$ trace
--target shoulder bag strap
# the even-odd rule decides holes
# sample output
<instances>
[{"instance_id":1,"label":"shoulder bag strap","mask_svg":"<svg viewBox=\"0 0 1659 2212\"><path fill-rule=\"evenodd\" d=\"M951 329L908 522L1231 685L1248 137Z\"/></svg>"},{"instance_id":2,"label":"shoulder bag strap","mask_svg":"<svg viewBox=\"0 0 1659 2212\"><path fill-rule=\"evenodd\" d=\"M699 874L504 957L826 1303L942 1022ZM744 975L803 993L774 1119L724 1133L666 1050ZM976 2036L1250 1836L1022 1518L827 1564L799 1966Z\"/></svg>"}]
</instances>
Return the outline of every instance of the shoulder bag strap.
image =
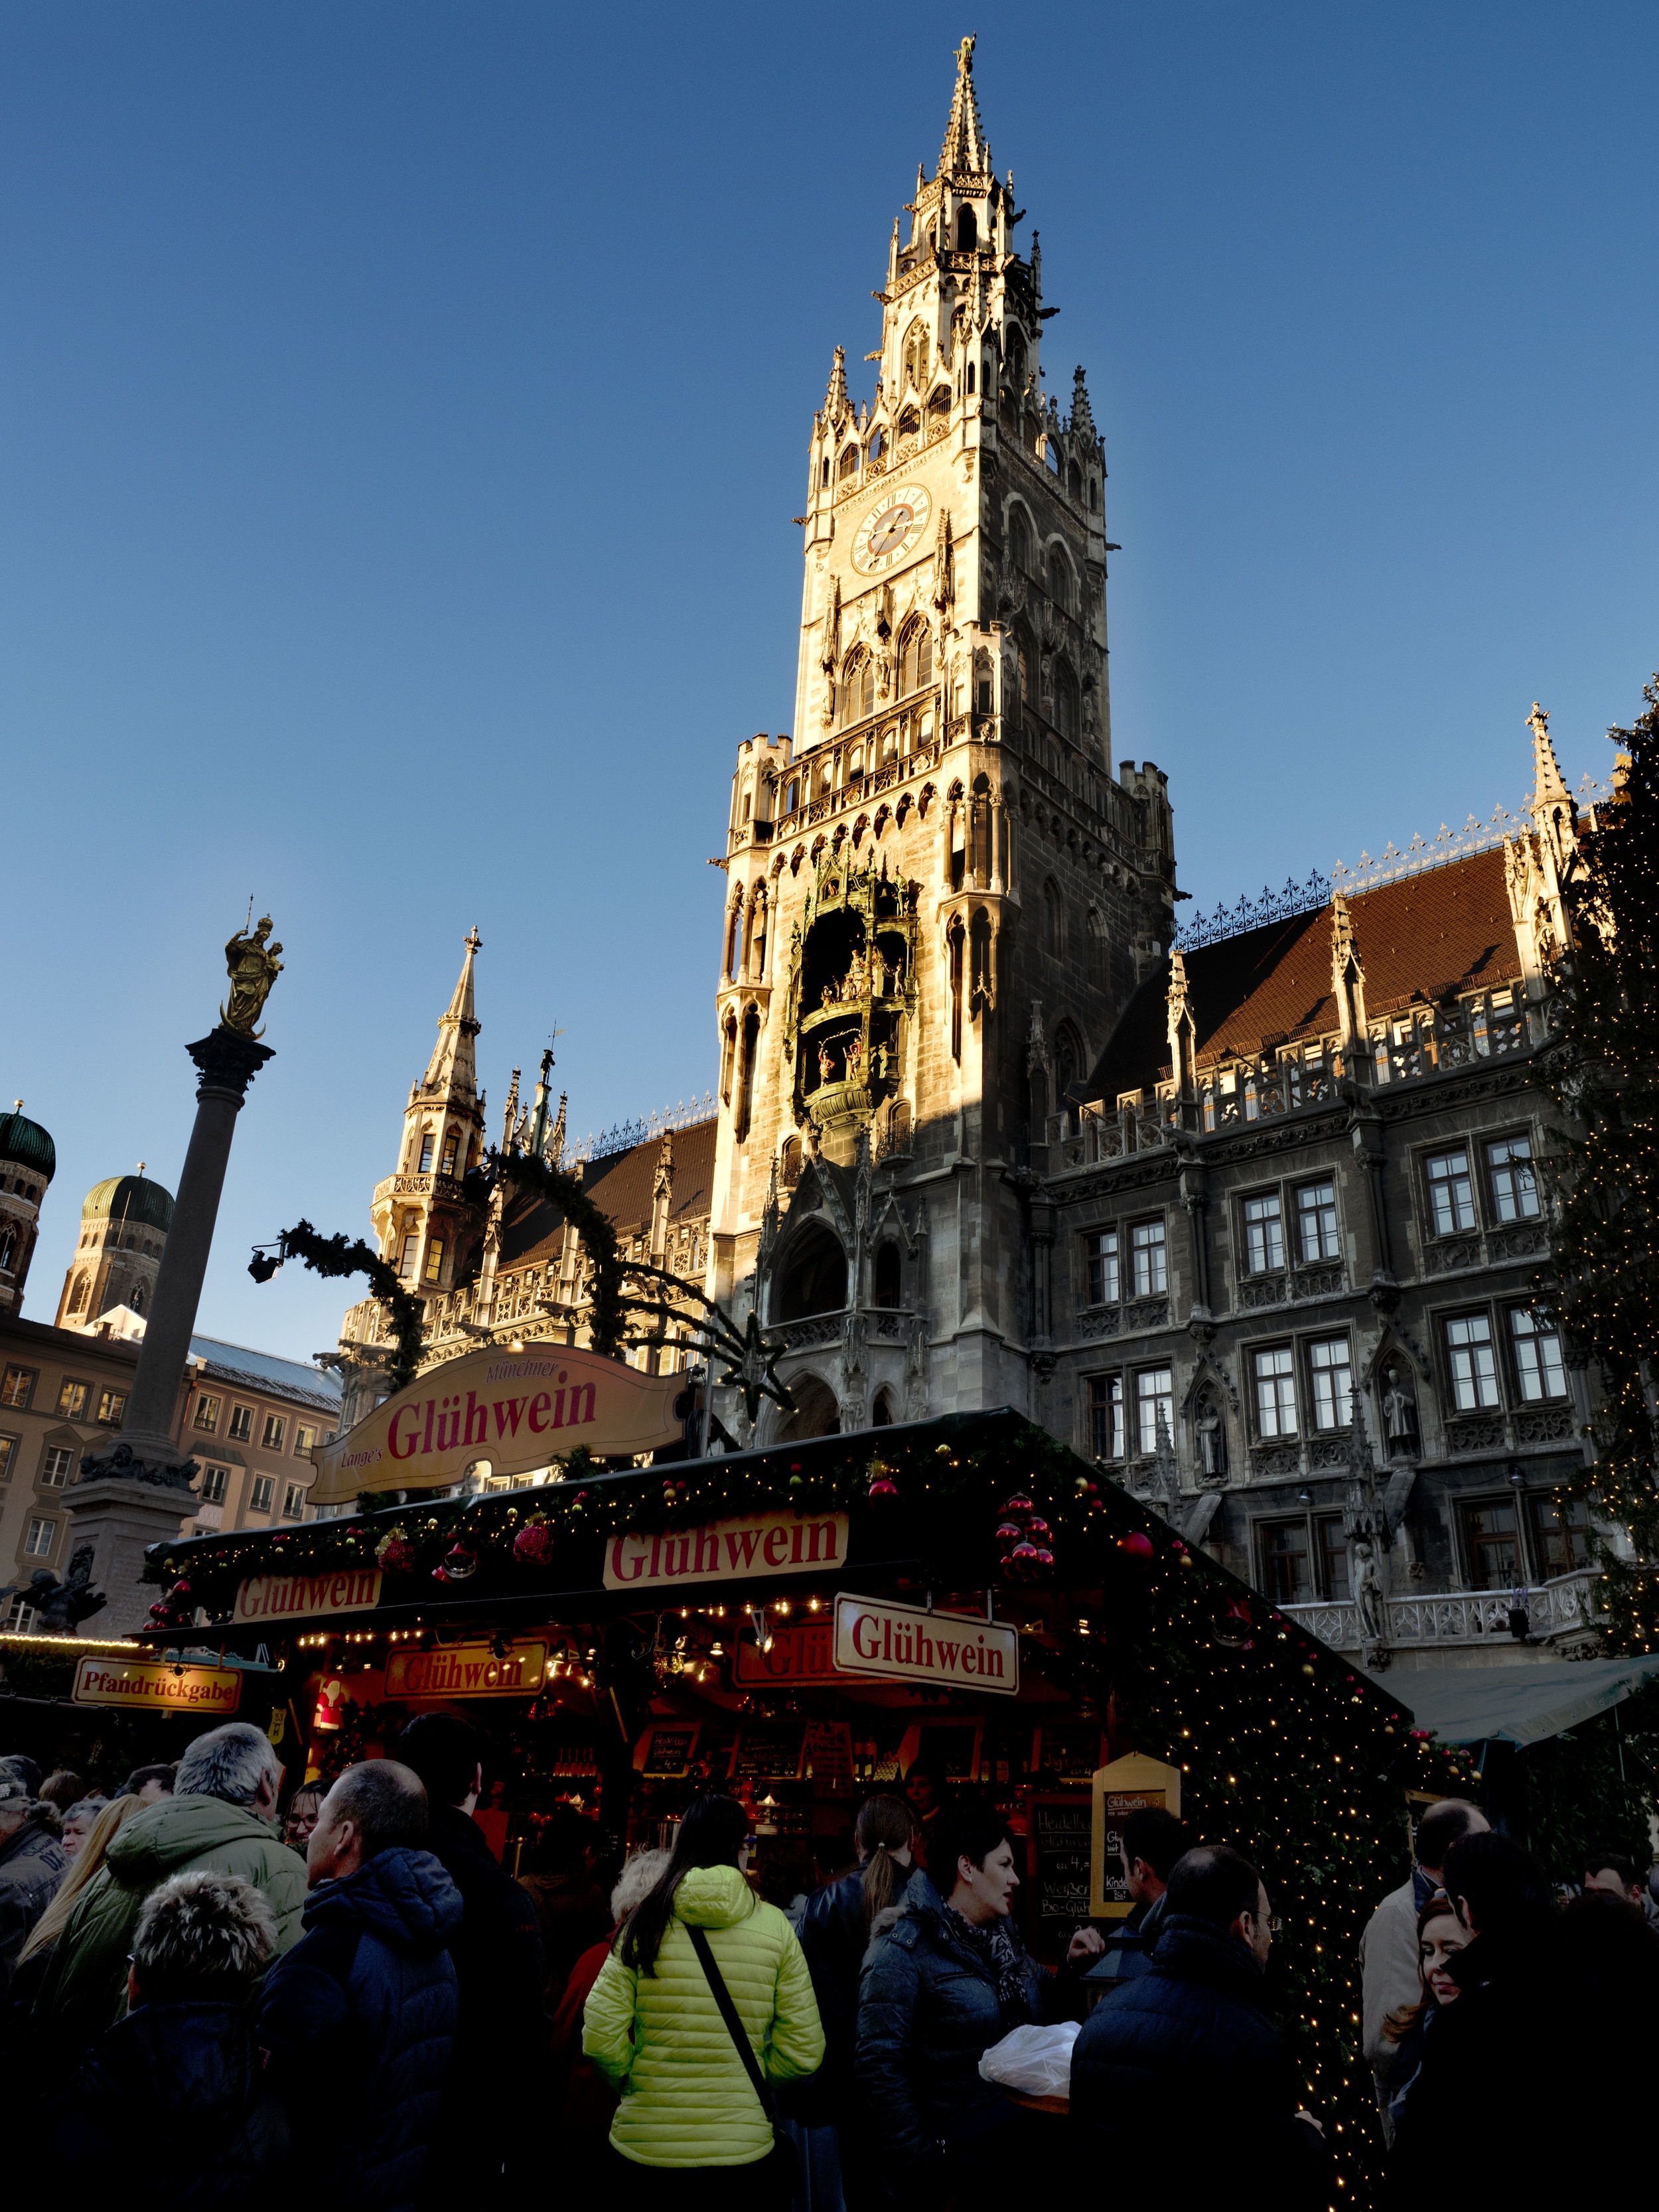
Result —
<instances>
[{"instance_id":1,"label":"shoulder bag strap","mask_svg":"<svg viewBox=\"0 0 1659 2212\"><path fill-rule=\"evenodd\" d=\"M714 1958L703 1927L684 1922L723 2020L768 2121L775 2128L777 2117L772 2097L762 2074L751 2045Z\"/></svg>"}]
</instances>

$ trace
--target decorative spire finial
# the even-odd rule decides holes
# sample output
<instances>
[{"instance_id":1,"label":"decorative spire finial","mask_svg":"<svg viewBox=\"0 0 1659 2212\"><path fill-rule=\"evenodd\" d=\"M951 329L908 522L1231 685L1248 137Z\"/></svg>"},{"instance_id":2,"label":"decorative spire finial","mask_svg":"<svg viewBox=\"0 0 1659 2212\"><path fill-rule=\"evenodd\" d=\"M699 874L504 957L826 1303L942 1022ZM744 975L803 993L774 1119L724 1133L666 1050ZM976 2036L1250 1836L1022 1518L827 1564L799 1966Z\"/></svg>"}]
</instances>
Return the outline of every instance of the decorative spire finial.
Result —
<instances>
[{"instance_id":1,"label":"decorative spire finial","mask_svg":"<svg viewBox=\"0 0 1659 2212\"><path fill-rule=\"evenodd\" d=\"M939 161L939 175L990 173L989 154L979 118L972 76L972 58L976 39L971 33L963 39L956 51L957 77Z\"/></svg>"}]
</instances>

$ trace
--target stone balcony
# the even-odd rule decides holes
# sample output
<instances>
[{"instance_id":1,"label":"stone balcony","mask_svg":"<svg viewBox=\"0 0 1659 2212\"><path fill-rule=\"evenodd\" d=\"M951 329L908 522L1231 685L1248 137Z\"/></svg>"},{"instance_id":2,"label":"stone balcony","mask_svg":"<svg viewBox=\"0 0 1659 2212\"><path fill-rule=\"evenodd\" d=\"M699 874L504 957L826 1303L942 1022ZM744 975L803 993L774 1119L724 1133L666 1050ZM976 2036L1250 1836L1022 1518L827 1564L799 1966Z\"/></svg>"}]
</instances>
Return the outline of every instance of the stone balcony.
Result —
<instances>
[{"instance_id":1,"label":"stone balcony","mask_svg":"<svg viewBox=\"0 0 1659 2212\"><path fill-rule=\"evenodd\" d=\"M1523 1659L1528 1650L1513 1637L1510 1627L1511 1592L1485 1590L1389 1596L1385 1601L1388 1646L1395 1651L1439 1650L1506 1651ZM1588 1640L1597 1626L1600 1570L1588 1567L1528 1589L1528 1636L1554 1647L1567 1640ZM1335 1650L1357 1653L1361 1641L1355 1606L1346 1601L1285 1606L1279 1611Z\"/></svg>"}]
</instances>

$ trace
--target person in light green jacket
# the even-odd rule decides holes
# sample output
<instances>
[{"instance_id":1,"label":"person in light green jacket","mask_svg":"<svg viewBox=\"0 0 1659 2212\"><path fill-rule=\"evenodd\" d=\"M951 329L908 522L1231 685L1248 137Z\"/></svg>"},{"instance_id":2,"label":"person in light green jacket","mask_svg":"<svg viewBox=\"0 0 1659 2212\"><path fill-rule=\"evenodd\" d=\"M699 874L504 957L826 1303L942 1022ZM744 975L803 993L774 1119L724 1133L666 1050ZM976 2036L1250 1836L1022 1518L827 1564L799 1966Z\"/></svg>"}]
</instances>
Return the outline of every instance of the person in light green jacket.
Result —
<instances>
[{"instance_id":1,"label":"person in light green jacket","mask_svg":"<svg viewBox=\"0 0 1659 2212\"><path fill-rule=\"evenodd\" d=\"M719 2008L688 1929L702 1928L764 2079L771 2085L810 2076L823 2061L824 2040L806 1961L787 1917L751 1892L744 1877L748 1822L742 1807L729 1797L708 1793L694 1800L684 1815L669 1865L625 1924L586 2002L582 2050L621 2095L611 2134L620 2196L644 2203L650 2178L637 2169L696 2170L697 2203L772 2154L774 2130Z\"/></svg>"},{"instance_id":2,"label":"person in light green jacket","mask_svg":"<svg viewBox=\"0 0 1659 2212\"><path fill-rule=\"evenodd\" d=\"M82 1893L53 1944L32 2007L29 2027L37 2055L51 2067L73 2067L89 2044L125 2014L128 1955L143 1905L153 1890L179 1873L203 1870L241 1876L263 1893L276 1917L278 1954L299 1940L307 1889L306 1863L282 1841L273 1821L283 1770L264 1731L247 1723L233 1723L195 1738L179 1763L173 1794L130 1817L111 1839L103 1868Z\"/></svg>"}]
</instances>

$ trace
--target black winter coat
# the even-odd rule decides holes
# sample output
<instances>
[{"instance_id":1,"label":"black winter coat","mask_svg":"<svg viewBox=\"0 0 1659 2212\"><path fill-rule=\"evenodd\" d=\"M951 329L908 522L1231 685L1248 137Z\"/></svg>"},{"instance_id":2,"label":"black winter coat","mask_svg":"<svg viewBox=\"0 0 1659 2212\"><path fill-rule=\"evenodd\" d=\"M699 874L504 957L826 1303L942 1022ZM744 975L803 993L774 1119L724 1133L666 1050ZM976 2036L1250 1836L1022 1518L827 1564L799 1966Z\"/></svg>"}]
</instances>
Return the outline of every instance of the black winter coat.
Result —
<instances>
[{"instance_id":1,"label":"black winter coat","mask_svg":"<svg viewBox=\"0 0 1659 2212\"><path fill-rule=\"evenodd\" d=\"M143 2004L101 2034L83 2062L73 2086L48 2114L41 2172L56 2197L106 2193L112 2176L121 2175L120 2195L139 2212L258 2212L276 2203L278 2169L289 2147L289 2127L283 2106L267 2081L247 2007L209 2003Z\"/></svg>"},{"instance_id":2,"label":"black winter coat","mask_svg":"<svg viewBox=\"0 0 1659 2212\"><path fill-rule=\"evenodd\" d=\"M816 2081L844 2088L851 2078L858 2018L860 1967L868 1942L861 1869L811 1893L797 1924L797 1934L810 1971L825 2039L825 2057Z\"/></svg>"},{"instance_id":3,"label":"black winter coat","mask_svg":"<svg viewBox=\"0 0 1659 2212\"><path fill-rule=\"evenodd\" d=\"M918 1871L907 1886L903 1905L892 1926L873 1940L864 1963L860 1983L854 2068L861 2119L872 2155L895 2167L915 2169L947 2155L969 2155L974 2145L1012 2121L1017 2109L977 2071L980 2058L1006 2032L994 1984L977 1954L954 1935L951 1915L925 1872ZM1030 2019L1039 2023L1054 2013L1053 1977L1028 1958L1024 1979Z\"/></svg>"},{"instance_id":4,"label":"black winter coat","mask_svg":"<svg viewBox=\"0 0 1659 2212\"><path fill-rule=\"evenodd\" d=\"M532 2135L544 2140L537 2083L544 2077L548 2057L548 2024L543 2007L543 1954L538 1921L530 1896L497 1863L477 1823L457 1808L433 1807L426 1847L448 1874L461 1898L463 1917L447 1943L458 1978L459 2010L451 2075L440 2121L428 2196L480 2185L522 2159Z\"/></svg>"},{"instance_id":5,"label":"black winter coat","mask_svg":"<svg viewBox=\"0 0 1659 2212\"><path fill-rule=\"evenodd\" d=\"M1328 2203L1325 2150L1315 2129L1294 2117L1301 2100L1285 2043L1262 2008L1263 1972L1251 1952L1235 1937L1190 1915L1166 1915L1150 1972L1115 1988L1086 2019L1073 2048L1071 2087L1072 2122L1109 2162L1115 2192L1175 2208L1270 2203L1287 2212L1313 2212Z\"/></svg>"},{"instance_id":6,"label":"black winter coat","mask_svg":"<svg viewBox=\"0 0 1659 2212\"><path fill-rule=\"evenodd\" d=\"M410 2212L417 2195L448 2074L458 2014L456 1975L447 1946L462 1922L462 1898L441 1865L428 1852L399 1847L378 1853L353 1875L313 1890L303 1911L307 1933L267 1973L258 2016L258 2034L270 2052L274 2077L293 2118L295 2150L307 2169L325 2172L352 2212Z\"/></svg>"}]
</instances>

